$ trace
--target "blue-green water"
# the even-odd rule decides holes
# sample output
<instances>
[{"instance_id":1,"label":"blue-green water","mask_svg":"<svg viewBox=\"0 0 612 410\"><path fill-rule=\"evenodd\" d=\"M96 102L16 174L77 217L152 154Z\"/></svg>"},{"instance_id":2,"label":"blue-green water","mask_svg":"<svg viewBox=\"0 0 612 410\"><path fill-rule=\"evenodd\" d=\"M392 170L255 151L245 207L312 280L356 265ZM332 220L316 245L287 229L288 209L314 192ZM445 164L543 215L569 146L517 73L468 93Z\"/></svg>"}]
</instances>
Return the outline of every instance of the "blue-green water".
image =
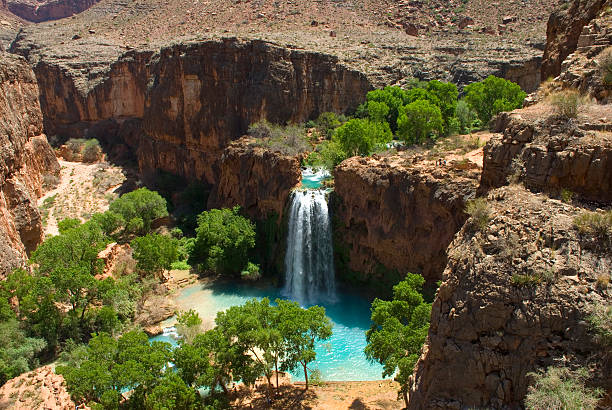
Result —
<instances>
[{"instance_id":1,"label":"blue-green water","mask_svg":"<svg viewBox=\"0 0 612 410\"><path fill-rule=\"evenodd\" d=\"M333 381L364 380L380 380L382 375L382 365L368 363L363 352L366 345L365 332L370 326L370 301L355 292L338 290L337 302L330 304L323 304L327 314L333 321L333 336L327 341L318 344L316 348L317 356L316 361L309 366L311 369L318 368L322 373L324 380ZM214 283L210 285L194 285L186 288L177 296L177 302L183 310L194 308L210 327L216 313L235 305L240 305L252 298L259 298L267 297L272 300L282 297L278 288L270 287L255 287L251 284L231 283ZM176 345L176 341L172 337L160 335L151 339L166 341ZM297 372L291 377L295 380L304 381L304 373Z\"/></svg>"},{"instance_id":2,"label":"blue-green water","mask_svg":"<svg viewBox=\"0 0 612 410\"><path fill-rule=\"evenodd\" d=\"M308 189L318 189L322 187L322 182L325 180L330 178L330 173L324 170L320 170L316 171L311 168L306 168L302 170L302 187Z\"/></svg>"}]
</instances>

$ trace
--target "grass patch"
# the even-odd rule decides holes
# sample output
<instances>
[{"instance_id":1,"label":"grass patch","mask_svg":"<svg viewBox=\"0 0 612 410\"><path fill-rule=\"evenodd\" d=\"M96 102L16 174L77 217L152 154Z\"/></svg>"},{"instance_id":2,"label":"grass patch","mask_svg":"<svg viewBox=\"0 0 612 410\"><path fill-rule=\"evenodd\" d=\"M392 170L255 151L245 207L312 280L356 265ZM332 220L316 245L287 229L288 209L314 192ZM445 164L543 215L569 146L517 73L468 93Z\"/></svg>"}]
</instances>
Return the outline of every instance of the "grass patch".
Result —
<instances>
[{"instance_id":1,"label":"grass patch","mask_svg":"<svg viewBox=\"0 0 612 410\"><path fill-rule=\"evenodd\" d=\"M542 280L541 276L537 275L525 274L512 274L512 285L519 287L532 287L536 286L540 284Z\"/></svg>"},{"instance_id":2,"label":"grass patch","mask_svg":"<svg viewBox=\"0 0 612 410\"><path fill-rule=\"evenodd\" d=\"M612 210L605 212L592 212L586 211L575 217L573 223L575 228L580 234L598 237L603 239L608 236L612 236Z\"/></svg>"},{"instance_id":3,"label":"grass patch","mask_svg":"<svg viewBox=\"0 0 612 410\"><path fill-rule=\"evenodd\" d=\"M608 47L601 53L598 59L598 65L602 79L602 83L605 85L612 85L612 47Z\"/></svg>"},{"instance_id":4,"label":"grass patch","mask_svg":"<svg viewBox=\"0 0 612 410\"><path fill-rule=\"evenodd\" d=\"M568 89L551 94L550 99L550 103L554 108L558 115L567 118L576 118L582 106L586 103L586 99L582 96L578 90Z\"/></svg>"},{"instance_id":5,"label":"grass patch","mask_svg":"<svg viewBox=\"0 0 612 410\"><path fill-rule=\"evenodd\" d=\"M601 345L606 348L612 347L612 305L604 305L598 304L593 307L591 314L587 318L592 331L595 335L597 342Z\"/></svg>"}]
</instances>

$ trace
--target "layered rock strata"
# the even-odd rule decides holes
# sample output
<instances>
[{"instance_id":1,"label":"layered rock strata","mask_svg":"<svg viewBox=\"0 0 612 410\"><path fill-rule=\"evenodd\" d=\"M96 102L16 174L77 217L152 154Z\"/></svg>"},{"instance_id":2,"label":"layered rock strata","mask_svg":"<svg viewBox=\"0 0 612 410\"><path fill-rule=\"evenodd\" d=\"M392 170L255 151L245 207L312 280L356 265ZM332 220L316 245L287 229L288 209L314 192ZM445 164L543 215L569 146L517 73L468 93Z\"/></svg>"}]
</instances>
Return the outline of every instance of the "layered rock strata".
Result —
<instances>
[{"instance_id":1,"label":"layered rock strata","mask_svg":"<svg viewBox=\"0 0 612 410\"><path fill-rule=\"evenodd\" d=\"M87 9L99 0L48 0L44 1L32 0L6 0L6 8L15 15L32 22L40 22L65 18L81 12Z\"/></svg>"},{"instance_id":2,"label":"layered rock strata","mask_svg":"<svg viewBox=\"0 0 612 410\"><path fill-rule=\"evenodd\" d=\"M43 133L42 116L38 99L38 89L35 76L31 69L22 58L4 53L0 53L0 277L4 277L12 268L23 265L27 253L33 250L43 239L41 217L37 207L37 199L42 193L42 188L45 176L59 176L60 167Z\"/></svg>"},{"instance_id":3,"label":"layered rock strata","mask_svg":"<svg viewBox=\"0 0 612 410\"><path fill-rule=\"evenodd\" d=\"M163 48L158 52L126 52L106 69L99 70L94 64L84 68L92 71L90 81L79 82L80 74L41 60L33 66L39 80L41 105L45 114L45 129L49 135L73 136L94 136L114 145L121 141L136 151L140 170L144 173L159 169L189 178L197 178L212 184L218 182L219 170L217 162L228 143L245 132L249 124L264 118L275 123L300 122L326 111L344 112L357 106L371 87L365 76L338 63L338 59L328 55L285 48L261 41L244 41L229 39L221 41L208 41L183 43Z\"/></svg>"},{"instance_id":4,"label":"layered rock strata","mask_svg":"<svg viewBox=\"0 0 612 410\"><path fill-rule=\"evenodd\" d=\"M245 213L254 219L261 220L273 215L280 222L291 190L299 184L301 179L300 161L298 157L285 155L255 145L254 141L247 138L243 138L232 143L226 148L220 161L220 178L209 199L208 208L221 208L239 205Z\"/></svg>"},{"instance_id":5,"label":"layered rock strata","mask_svg":"<svg viewBox=\"0 0 612 410\"><path fill-rule=\"evenodd\" d=\"M583 210L539 194L534 194L515 185L492 191L487 198L492 216L483 229L477 229L470 219L460 231L448 249L448 263L432 309L431 325L425 349L416 367L415 378L410 397L410 409L437 408L521 408L528 386L533 381L528 373L551 366L590 367L594 384L610 389L610 362L597 355L606 354L588 324L587 318L595 306L610 304L612 288L598 286L598 278L610 275L612 267L612 250L609 243L579 234L573 226L573 218Z\"/></svg>"},{"instance_id":6,"label":"layered rock strata","mask_svg":"<svg viewBox=\"0 0 612 410\"><path fill-rule=\"evenodd\" d=\"M389 271L396 271L402 277L407 272L419 273L432 282L439 279L446 263L446 248L467 218L464 209L466 201L474 197L477 189L480 173L479 169L462 169L451 166L443 167L391 157L379 159L354 157L343 162L334 170L335 192L333 203L334 223L334 234L337 239L337 256L344 258L349 270L357 275L356 280L374 283L387 283L399 278L389 276Z\"/></svg>"},{"instance_id":7,"label":"layered rock strata","mask_svg":"<svg viewBox=\"0 0 612 410\"><path fill-rule=\"evenodd\" d=\"M551 107L535 106L510 113L502 113L496 119L494 130L498 132L484 148L484 160L481 187L483 191L489 188L503 186L513 179L534 190L547 192L557 195L563 190L569 191L580 198L601 203L612 203L612 139L609 133L612 129L612 109L610 105L602 106L591 105L574 121L555 115Z\"/></svg>"}]
</instances>

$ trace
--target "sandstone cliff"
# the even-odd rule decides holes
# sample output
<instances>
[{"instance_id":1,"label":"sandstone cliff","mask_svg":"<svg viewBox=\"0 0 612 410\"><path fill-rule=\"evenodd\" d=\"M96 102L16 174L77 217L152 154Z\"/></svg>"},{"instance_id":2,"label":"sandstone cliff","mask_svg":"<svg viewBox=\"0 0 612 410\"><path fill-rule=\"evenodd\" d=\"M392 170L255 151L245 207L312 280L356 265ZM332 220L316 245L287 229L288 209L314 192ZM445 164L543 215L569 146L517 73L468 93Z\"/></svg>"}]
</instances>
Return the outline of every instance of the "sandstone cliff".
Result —
<instances>
[{"instance_id":1,"label":"sandstone cliff","mask_svg":"<svg viewBox=\"0 0 612 410\"><path fill-rule=\"evenodd\" d=\"M9 11L18 16L26 20L33 22L40 22L65 18L81 12L87 9L99 0L48 0L44 1L32 0L7 0L6 5Z\"/></svg>"},{"instance_id":2,"label":"sandstone cliff","mask_svg":"<svg viewBox=\"0 0 612 410\"><path fill-rule=\"evenodd\" d=\"M397 157L378 159L354 157L343 162L334 170L335 192L333 204L336 257L341 259L340 268L344 265L357 276L352 279L374 283L394 284L407 272L419 273L432 282L439 279L446 263L446 248L467 217L464 211L465 201L474 197L478 186L479 170L435 166L433 159L429 164L421 160L404 159ZM390 271L397 271L398 275L390 275ZM348 274L340 269L339 274Z\"/></svg>"},{"instance_id":3,"label":"sandstone cliff","mask_svg":"<svg viewBox=\"0 0 612 410\"><path fill-rule=\"evenodd\" d=\"M610 363L598 358L597 353L605 349L598 345L585 319L595 305L610 304L612 289L597 286L598 277L609 276L612 268L612 254L609 242L596 241L586 236L581 236L573 226L573 218L583 210L515 186L492 191L488 197L492 217L483 231L474 230L469 223L463 227L448 249L449 260L432 309L431 326L426 348L416 367L415 379L410 398L410 409L479 407L520 408L530 382L528 373L554 364L572 367L589 365L593 371L595 383L610 388ZM517 275L526 275L534 281L529 284L519 284Z\"/></svg>"},{"instance_id":4,"label":"sandstone cliff","mask_svg":"<svg viewBox=\"0 0 612 410\"><path fill-rule=\"evenodd\" d=\"M602 203L612 203L612 140L609 133L612 128L612 105L587 105L576 120L569 120L555 115L552 108L543 103L511 113L502 113L497 118L493 130L498 132L484 148L484 160L481 190L506 185L509 178L514 178L532 190L545 191L557 196L563 190L567 190L584 199Z\"/></svg>"},{"instance_id":5,"label":"sandstone cliff","mask_svg":"<svg viewBox=\"0 0 612 410\"><path fill-rule=\"evenodd\" d=\"M218 181L219 171L217 162L228 143L244 133L249 124L264 118L277 123L300 122L326 111L342 112L357 107L371 86L365 76L338 63L337 58L327 55L283 48L267 42L227 39L220 41L208 41L184 43L163 48L158 52L127 52L106 68L90 65L86 69L92 70L89 82L81 82L80 74L41 60L35 64L41 95L41 104L45 117L45 129L49 135L76 136L95 136L108 143L124 143L136 152L142 173L159 169L189 178L198 178L212 184Z\"/></svg>"},{"instance_id":6,"label":"sandstone cliff","mask_svg":"<svg viewBox=\"0 0 612 410\"><path fill-rule=\"evenodd\" d=\"M261 220L273 215L277 218L277 222L281 221L288 197L292 189L298 185L301 179L300 160L296 157L287 156L256 146L247 137L230 144L225 150L220 161L220 178L208 201L208 208L232 207L238 204L252 219Z\"/></svg>"},{"instance_id":7,"label":"sandstone cliff","mask_svg":"<svg viewBox=\"0 0 612 410\"><path fill-rule=\"evenodd\" d=\"M10 410L52 409L53 410L72 410L76 408L75 404L69 396L63 376L55 374L53 370L50 366L45 366L21 375L9 381L0 388L0 408ZM80 405L79 409L87 409L88 407Z\"/></svg>"},{"instance_id":8,"label":"sandstone cliff","mask_svg":"<svg viewBox=\"0 0 612 410\"><path fill-rule=\"evenodd\" d=\"M564 3L567 7L559 9L552 13L548 21L546 47L544 53L541 69L541 78L545 80L550 77L557 77L561 72L561 64L568 56L576 50L580 36L584 26L597 16L607 3L607 0L573 0L569 3Z\"/></svg>"},{"instance_id":9,"label":"sandstone cliff","mask_svg":"<svg viewBox=\"0 0 612 410\"><path fill-rule=\"evenodd\" d=\"M41 195L44 175L59 175L59 165L51 148L42 132L42 116L38 100L38 89L33 72L22 58L4 53L0 53L0 277L4 276L13 268L23 264L27 253L31 251L42 241L43 235L40 216L37 206L37 198Z\"/></svg>"}]
</instances>

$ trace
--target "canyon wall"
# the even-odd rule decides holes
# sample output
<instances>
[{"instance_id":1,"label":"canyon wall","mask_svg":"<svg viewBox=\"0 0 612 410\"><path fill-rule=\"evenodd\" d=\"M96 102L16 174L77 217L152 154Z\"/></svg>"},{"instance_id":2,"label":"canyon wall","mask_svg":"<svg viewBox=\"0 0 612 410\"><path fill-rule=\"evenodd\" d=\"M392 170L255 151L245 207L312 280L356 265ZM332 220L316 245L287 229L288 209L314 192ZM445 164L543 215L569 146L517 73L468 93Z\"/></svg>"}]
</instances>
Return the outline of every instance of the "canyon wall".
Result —
<instances>
[{"instance_id":1,"label":"canyon wall","mask_svg":"<svg viewBox=\"0 0 612 410\"><path fill-rule=\"evenodd\" d=\"M439 279L446 263L446 248L468 217L464 212L465 201L475 196L480 174L478 170L461 170L450 167L444 168L408 160L364 158L354 157L343 162L334 170L335 192L333 201L334 233L339 275L351 275L355 281L391 285L399 280L408 272L419 273L432 282ZM389 271L396 271L396 276Z\"/></svg>"},{"instance_id":2,"label":"canyon wall","mask_svg":"<svg viewBox=\"0 0 612 410\"><path fill-rule=\"evenodd\" d=\"M0 278L4 277L12 268L23 265L27 254L34 249L43 239L41 219L37 205L37 199L42 193L43 180L46 175L58 177L60 168L54 154L43 133L42 115L38 99L38 89L34 73L23 58L1 52L0 57Z\"/></svg>"},{"instance_id":3,"label":"canyon wall","mask_svg":"<svg viewBox=\"0 0 612 410\"><path fill-rule=\"evenodd\" d=\"M89 8L99 0L10 0L6 0L6 6L9 11L25 20L38 23L41 22L60 19L77 14Z\"/></svg>"},{"instance_id":4,"label":"canyon wall","mask_svg":"<svg viewBox=\"0 0 612 410\"><path fill-rule=\"evenodd\" d=\"M363 74L346 68L334 56L280 47L265 41L226 40L183 43L163 48L158 52L131 51L124 54L105 71L98 66L88 67L92 72L90 80L84 82L78 72L82 67L67 68L59 64L32 60L39 84L47 134L67 137L94 136L115 146L120 141L136 151L140 170L144 173L159 169L189 178L198 178L214 185L219 177L218 161L228 143L245 132L249 124L265 118L274 123L300 122L326 111L346 112L360 104L371 85ZM31 54L26 44L15 50L25 55Z\"/></svg>"},{"instance_id":5,"label":"canyon wall","mask_svg":"<svg viewBox=\"0 0 612 410\"><path fill-rule=\"evenodd\" d=\"M597 118L602 114L612 114L611 110L605 106L592 106L585 109L584 116L572 121L552 115L551 111L542 113L542 107L531 107L511 113L502 113L496 119L493 130L500 133L493 137L485 147L481 189L484 191L489 188L502 186L508 183L509 178L514 178L529 188L538 191L544 191L557 196L563 190L571 191L575 197L601 203L612 203L612 139L608 133L612 128L612 122Z\"/></svg>"},{"instance_id":6,"label":"canyon wall","mask_svg":"<svg viewBox=\"0 0 612 410\"><path fill-rule=\"evenodd\" d=\"M273 215L280 223L291 190L299 184L301 179L300 158L281 154L262 147L255 146L253 141L246 137L232 143L226 148L220 161L220 176L218 184L214 187L208 202L208 208L232 207L238 204L245 213L255 220L261 220Z\"/></svg>"},{"instance_id":7,"label":"canyon wall","mask_svg":"<svg viewBox=\"0 0 612 410\"><path fill-rule=\"evenodd\" d=\"M428 340L421 358L417 364L410 399L409 409L438 408L522 408L528 385L533 381L528 373L554 365L574 368L589 366L593 383L610 389L611 362L602 359L607 348L599 344L586 319L594 306L610 304L612 288L598 286L598 278L611 275L612 259L610 244L580 234L573 226L573 218L581 212L580 208L530 192L518 185L493 190L488 197L492 217L484 229L478 231L468 222L460 231L448 249L448 263L433 306ZM532 279L530 283L518 282L519 274Z\"/></svg>"}]
</instances>

